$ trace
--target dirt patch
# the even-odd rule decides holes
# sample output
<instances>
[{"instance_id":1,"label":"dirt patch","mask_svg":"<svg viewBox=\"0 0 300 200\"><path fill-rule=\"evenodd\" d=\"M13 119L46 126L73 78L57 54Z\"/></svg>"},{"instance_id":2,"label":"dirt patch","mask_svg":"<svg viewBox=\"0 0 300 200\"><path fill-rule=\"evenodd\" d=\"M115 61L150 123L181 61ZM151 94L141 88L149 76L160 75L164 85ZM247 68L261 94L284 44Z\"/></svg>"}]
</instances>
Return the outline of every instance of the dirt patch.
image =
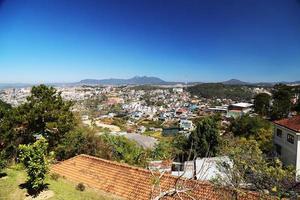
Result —
<instances>
[{"instance_id":1,"label":"dirt patch","mask_svg":"<svg viewBox=\"0 0 300 200\"><path fill-rule=\"evenodd\" d=\"M54 196L54 192L50 190L45 190L47 191L42 191L39 195L35 197L33 196L29 196L24 199L25 200L45 200L50 198Z\"/></svg>"}]
</instances>

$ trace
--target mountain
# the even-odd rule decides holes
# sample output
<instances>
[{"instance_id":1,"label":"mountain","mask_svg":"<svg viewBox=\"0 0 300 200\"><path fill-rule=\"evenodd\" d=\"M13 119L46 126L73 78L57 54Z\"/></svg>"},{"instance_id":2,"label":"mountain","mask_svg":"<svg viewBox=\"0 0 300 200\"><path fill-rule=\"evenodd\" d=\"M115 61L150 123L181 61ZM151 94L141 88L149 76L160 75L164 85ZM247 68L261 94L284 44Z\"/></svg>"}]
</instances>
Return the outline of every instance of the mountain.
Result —
<instances>
[{"instance_id":1,"label":"mountain","mask_svg":"<svg viewBox=\"0 0 300 200\"><path fill-rule=\"evenodd\" d=\"M228 85L250 85L251 83L240 81L242 80L234 79L230 79L230 80L222 82L223 84Z\"/></svg>"},{"instance_id":2,"label":"mountain","mask_svg":"<svg viewBox=\"0 0 300 200\"><path fill-rule=\"evenodd\" d=\"M20 88L31 87L32 85L33 84L21 83L0 83L0 89L15 88Z\"/></svg>"},{"instance_id":3,"label":"mountain","mask_svg":"<svg viewBox=\"0 0 300 200\"><path fill-rule=\"evenodd\" d=\"M107 79L103 79L99 80L95 79L85 79L80 81L79 84L88 84L94 85L98 84L103 85L148 85L146 84L159 85L167 84L169 83L159 78L155 77L139 76L135 76L135 77L128 79L113 79L115 78Z\"/></svg>"}]
</instances>

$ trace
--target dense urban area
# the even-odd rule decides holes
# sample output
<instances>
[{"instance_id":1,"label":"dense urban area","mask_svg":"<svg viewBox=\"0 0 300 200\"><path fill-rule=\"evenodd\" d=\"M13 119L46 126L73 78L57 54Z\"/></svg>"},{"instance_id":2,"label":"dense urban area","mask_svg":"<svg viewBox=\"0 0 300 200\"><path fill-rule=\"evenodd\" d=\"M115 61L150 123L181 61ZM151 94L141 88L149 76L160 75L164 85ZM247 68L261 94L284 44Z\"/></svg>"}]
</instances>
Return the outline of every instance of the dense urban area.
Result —
<instances>
[{"instance_id":1,"label":"dense urban area","mask_svg":"<svg viewBox=\"0 0 300 200\"><path fill-rule=\"evenodd\" d=\"M64 177L68 178L68 173L59 168L59 163L70 162L67 160L83 154L107 160L126 164L148 170L154 178L151 188L162 187L151 199L162 199L167 196L197 199L188 193L194 186L178 186L176 182L172 187L160 186L160 178L169 175L179 180L195 180L192 185L207 182L218 188L226 188L232 192L230 199L239 199L240 194L251 191L267 198L276 197L297 198L299 190L298 179L300 164L299 144L300 120L299 114L300 110L300 87L296 85L288 85L280 84L264 86L258 85L233 85L218 83L205 83L190 85L181 84L173 85L101 85L51 86L41 85L30 87L1 89L0 94L0 164L1 168L0 195L7 199L20 198L25 191L13 192L12 186L16 180L8 181L11 175L25 177L24 170L28 173L27 185L22 186L28 189L28 194L37 194L49 187L51 191L56 191L60 187L66 187L65 191L78 196L61 197L61 199L74 199L79 197L83 199L111 199L125 197L124 193L112 192L116 197L96 195L94 191L85 190L86 186L92 186L86 179L76 183L76 193L67 183L57 182ZM122 179L121 172L115 172L114 177ZM10 186L4 190L3 184ZM90 196L79 196L85 193Z\"/></svg>"}]
</instances>

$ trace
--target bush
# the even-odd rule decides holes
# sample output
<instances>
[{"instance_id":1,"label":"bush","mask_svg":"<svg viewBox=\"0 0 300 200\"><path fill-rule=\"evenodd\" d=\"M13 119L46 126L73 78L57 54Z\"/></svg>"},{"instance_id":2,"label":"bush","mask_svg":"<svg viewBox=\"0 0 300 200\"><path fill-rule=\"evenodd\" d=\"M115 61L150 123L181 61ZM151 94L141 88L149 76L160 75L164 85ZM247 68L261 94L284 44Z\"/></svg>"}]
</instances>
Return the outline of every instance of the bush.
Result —
<instances>
[{"instance_id":1,"label":"bush","mask_svg":"<svg viewBox=\"0 0 300 200\"><path fill-rule=\"evenodd\" d=\"M80 191L84 191L85 189L85 185L82 183L78 183L77 187L76 185L76 190Z\"/></svg>"},{"instance_id":2,"label":"bush","mask_svg":"<svg viewBox=\"0 0 300 200\"><path fill-rule=\"evenodd\" d=\"M36 193L44 189L44 181L47 173L49 169L49 163L46 157L48 144L46 139L42 137L41 139L30 145L20 145L19 148L20 151L19 158L21 162L24 165L27 172L28 178L29 189L33 189L31 190Z\"/></svg>"},{"instance_id":3,"label":"bush","mask_svg":"<svg viewBox=\"0 0 300 200\"><path fill-rule=\"evenodd\" d=\"M50 176L51 180L57 181L60 177L60 175L56 173L51 173Z\"/></svg>"}]
</instances>

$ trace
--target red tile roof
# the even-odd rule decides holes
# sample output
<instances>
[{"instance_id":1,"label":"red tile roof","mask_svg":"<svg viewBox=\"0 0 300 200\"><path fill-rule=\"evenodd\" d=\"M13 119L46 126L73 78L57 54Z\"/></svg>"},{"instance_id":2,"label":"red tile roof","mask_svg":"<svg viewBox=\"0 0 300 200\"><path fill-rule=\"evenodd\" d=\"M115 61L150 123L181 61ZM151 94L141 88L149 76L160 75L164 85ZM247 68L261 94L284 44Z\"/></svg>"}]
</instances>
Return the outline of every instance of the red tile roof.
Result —
<instances>
[{"instance_id":1,"label":"red tile roof","mask_svg":"<svg viewBox=\"0 0 300 200\"><path fill-rule=\"evenodd\" d=\"M287 128L292 130L296 132L300 132L300 115L295 116L290 118L287 118L275 121L274 122L274 123Z\"/></svg>"},{"instance_id":2,"label":"red tile roof","mask_svg":"<svg viewBox=\"0 0 300 200\"><path fill-rule=\"evenodd\" d=\"M148 200L158 195L158 188L152 190L154 179L149 170L102 159L86 155L80 155L59 163L52 166L51 171L57 173L66 178L77 183L82 182L90 187L100 189L126 199L135 200ZM225 200L232 199L232 193L228 190L217 188L208 182L189 180L184 179L180 183L179 185L194 189L188 193L196 199L214 200L223 199ZM166 173L161 179L160 184L163 191L169 190L174 187L177 178ZM243 192L238 199L243 200L257 200L262 198L257 193ZM183 200L192 199L186 195L180 194ZM162 199L180 199L175 194L174 196ZM196 187L191 187L192 185Z\"/></svg>"}]
</instances>

